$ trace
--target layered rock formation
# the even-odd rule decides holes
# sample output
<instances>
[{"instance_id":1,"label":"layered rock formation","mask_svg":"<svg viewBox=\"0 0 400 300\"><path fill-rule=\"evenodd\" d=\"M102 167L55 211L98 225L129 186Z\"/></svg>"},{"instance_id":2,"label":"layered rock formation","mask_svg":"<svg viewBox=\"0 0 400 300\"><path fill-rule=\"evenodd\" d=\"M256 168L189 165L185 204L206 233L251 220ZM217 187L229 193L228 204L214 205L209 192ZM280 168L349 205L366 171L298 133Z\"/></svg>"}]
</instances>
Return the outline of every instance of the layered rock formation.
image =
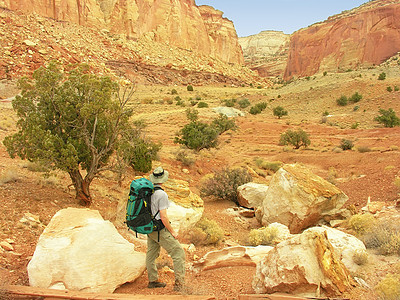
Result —
<instances>
[{"instance_id":1,"label":"layered rock formation","mask_svg":"<svg viewBox=\"0 0 400 300\"><path fill-rule=\"evenodd\" d=\"M330 18L326 21L295 32L292 36L290 42L290 47L287 65L284 76L285 79L312 75L318 72L353 69L361 65L365 66L376 65L381 63L400 51L400 1L386 0L369 2L359 8Z\"/></svg>"},{"instance_id":2,"label":"layered rock formation","mask_svg":"<svg viewBox=\"0 0 400 300\"><path fill-rule=\"evenodd\" d=\"M258 34L246 37L239 38L239 42L242 48L246 65L258 72L260 76L267 77L274 76L282 76L286 67L286 63L288 55L290 37L291 36L282 32L272 31L264 31Z\"/></svg>"},{"instance_id":3,"label":"layered rock formation","mask_svg":"<svg viewBox=\"0 0 400 300\"><path fill-rule=\"evenodd\" d=\"M50 0L0 0L0 6L13 10L19 10L29 13L34 13L57 20L70 22L86 26L109 30L114 33L124 34L131 39L136 39L143 37L156 41L180 47L217 58L230 63L243 64L243 56L238 41L237 35L232 22L222 17L222 13L208 6L198 8L193 0L95 0L76 1L70 0L62 1Z\"/></svg>"}]
</instances>

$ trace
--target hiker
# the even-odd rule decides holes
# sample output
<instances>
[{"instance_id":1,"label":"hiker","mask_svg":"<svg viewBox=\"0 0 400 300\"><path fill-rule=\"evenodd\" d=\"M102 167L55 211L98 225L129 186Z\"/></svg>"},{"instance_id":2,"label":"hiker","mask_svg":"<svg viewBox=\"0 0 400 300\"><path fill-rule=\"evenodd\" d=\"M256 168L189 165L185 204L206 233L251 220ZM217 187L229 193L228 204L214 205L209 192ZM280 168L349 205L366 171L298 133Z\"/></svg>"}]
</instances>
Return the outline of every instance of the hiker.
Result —
<instances>
[{"instance_id":1,"label":"hiker","mask_svg":"<svg viewBox=\"0 0 400 300\"><path fill-rule=\"evenodd\" d=\"M148 234L147 241L146 266L147 267L149 283L148 288L166 287L166 284L158 281L158 273L155 261L158 257L160 253L160 246L164 248L171 257L173 261L175 276L174 290L178 291L181 290L184 283L185 273L185 252L177 239L178 234L172 227L168 218L167 210L170 205L167 193L163 190L155 187L161 187L162 184L168 180L169 173L161 167L157 167L149 177L150 181L154 184L155 190L151 198L151 210L156 219L161 221L165 228Z\"/></svg>"}]
</instances>

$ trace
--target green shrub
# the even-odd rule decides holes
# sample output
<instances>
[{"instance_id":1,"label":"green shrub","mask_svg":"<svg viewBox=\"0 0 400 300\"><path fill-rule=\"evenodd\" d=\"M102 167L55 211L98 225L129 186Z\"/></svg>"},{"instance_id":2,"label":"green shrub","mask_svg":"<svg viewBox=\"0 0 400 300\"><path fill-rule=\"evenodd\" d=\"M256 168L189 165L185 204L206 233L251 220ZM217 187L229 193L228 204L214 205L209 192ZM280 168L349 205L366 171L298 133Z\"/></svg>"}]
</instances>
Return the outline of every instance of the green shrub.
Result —
<instances>
[{"instance_id":1,"label":"green shrub","mask_svg":"<svg viewBox=\"0 0 400 300\"><path fill-rule=\"evenodd\" d=\"M235 119L229 119L226 115L220 114L218 118L214 119L212 122L212 126L213 126L218 129L219 134L221 134L229 130L236 130L237 128L237 126L235 122Z\"/></svg>"},{"instance_id":2,"label":"green shrub","mask_svg":"<svg viewBox=\"0 0 400 300\"><path fill-rule=\"evenodd\" d=\"M341 97L336 100L337 104L340 106L346 106L348 103L348 98L346 96L342 95Z\"/></svg>"},{"instance_id":3,"label":"green shrub","mask_svg":"<svg viewBox=\"0 0 400 300\"><path fill-rule=\"evenodd\" d=\"M210 106L205 102L202 101L198 103L197 106L199 108L207 108Z\"/></svg>"},{"instance_id":4,"label":"green shrub","mask_svg":"<svg viewBox=\"0 0 400 300\"><path fill-rule=\"evenodd\" d=\"M267 103L265 102L262 102L258 103L254 106L251 107L249 112L254 115L261 113L262 111L266 109L267 105Z\"/></svg>"},{"instance_id":5,"label":"green shrub","mask_svg":"<svg viewBox=\"0 0 400 300\"><path fill-rule=\"evenodd\" d=\"M283 116L284 116L288 115L288 111L283 108L284 107L278 106L274 108L273 109L273 115L278 117L279 119Z\"/></svg>"},{"instance_id":6,"label":"green shrub","mask_svg":"<svg viewBox=\"0 0 400 300\"><path fill-rule=\"evenodd\" d=\"M212 178L210 178L203 183L200 190L202 196L214 196L220 199L226 199L238 204L238 197L237 188L244 184L252 181L252 177L246 169L240 168L225 168L220 171L216 172Z\"/></svg>"},{"instance_id":7,"label":"green shrub","mask_svg":"<svg viewBox=\"0 0 400 300\"><path fill-rule=\"evenodd\" d=\"M185 233L185 236L187 236L190 242L197 246L200 245L207 245L218 244L224 237L224 232L220 226L218 225L216 221L212 220L202 217L198 223L190 230Z\"/></svg>"},{"instance_id":8,"label":"green shrub","mask_svg":"<svg viewBox=\"0 0 400 300\"><path fill-rule=\"evenodd\" d=\"M260 168L271 171L275 173L276 172L282 167L283 163L279 161L272 162L268 161L264 161L263 159L259 158L255 160L256 165Z\"/></svg>"},{"instance_id":9,"label":"green shrub","mask_svg":"<svg viewBox=\"0 0 400 300\"><path fill-rule=\"evenodd\" d=\"M237 101L236 99L226 99L224 100L223 101L224 105L228 107L234 107Z\"/></svg>"},{"instance_id":10,"label":"green shrub","mask_svg":"<svg viewBox=\"0 0 400 300\"><path fill-rule=\"evenodd\" d=\"M350 101L348 102L356 103L362 100L363 96L357 92L355 93L348 99Z\"/></svg>"},{"instance_id":11,"label":"green shrub","mask_svg":"<svg viewBox=\"0 0 400 300\"><path fill-rule=\"evenodd\" d=\"M172 89L171 92L172 96L173 95L179 94L178 93L176 89Z\"/></svg>"},{"instance_id":12,"label":"green shrub","mask_svg":"<svg viewBox=\"0 0 400 300\"><path fill-rule=\"evenodd\" d=\"M385 72L382 72L380 75L379 73L378 80L385 80L386 78L386 73Z\"/></svg>"},{"instance_id":13,"label":"green shrub","mask_svg":"<svg viewBox=\"0 0 400 300\"><path fill-rule=\"evenodd\" d=\"M324 111L322 115L323 116L328 116L331 114L327 111Z\"/></svg>"},{"instance_id":14,"label":"green shrub","mask_svg":"<svg viewBox=\"0 0 400 300\"><path fill-rule=\"evenodd\" d=\"M351 140L343 139L341 141L340 148L343 150L351 150L354 146L353 142Z\"/></svg>"},{"instance_id":15,"label":"green shrub","mask_svg":"<svg viewBox=\"0 0 400 300\"><path fill-rule=\"evenodd\" d=\"M327 76L328 72L327 74L327 71L324 71L323 74L323 76Z\"/></svg>"},{"instance_id":16,"label":"green shrub","mask_svg":"<svg viewBox=\"0 0 400 300\"><path fill-rule=\"evenodd\" d=\"M387 274L384 279L379 282L375 287L375 290L381 298L381 299L386 300L396 300L400 299L400 274Z\"/></svg>"},{"instance_id":17,"label":"green shrub","mask_svg":"<svg viewBox=\"0 0 400 300\"><path fill-rule=\"evenodd\" d=\"M399 91L400 90L398 86L394 86L394 91Z\"/></svg>"},{"instance_id":18,"label":"green shrub","mask_svg":"<svg viewBox=\"0 0 400 300\"><path fill-rule=\"evenodd\" d=\"M311 143L311 142L308 135L305 131L300 128L297 130L288 130L280 136L280 145L292 145L295 149L299 149L301 146L308 147Z\"/></svg>"},{"instance_id":19,"label":"green shrub","mask_svg":"<svg viewBox=\"0 0 400 300\"><path fill-rule=\"evenodd\" d=\"M250 231L248 240L250 245L253 246L266 245L270 246L274 245L278 235L278 228L274 227L266 227L258 229L254 229Z\"/></svg>"},{"instance_id":20,"label":"green shrub","mask_svg":"<svg viewBox=\"0 0 400 300\"><path fill-rule=\"evenodd\" d=\"M175 138L174 142L184 145L190 149L195 149L193 150L199 151L203 149L207 149L212 148L217 146L219 132L215 127L205 123L198 121L193 121L184 126L177 134Z\"/></svg>"},{"instance_id":21,"label":"green shrub","mask_svg":"<svg viewBox=\"0 0 400 300\"><path fill-rule=\"evenodd\" d=\"M400 118L397 117L395 111L391 108L387 109L389 110L380 109L379 112L381 115L375 118L374 120L382 124L386 127L393 128L391 127L399 126L400 124Z\"/></svg>"},{"instance_id":22,"label":"green shrub","mask_svg":"<svg viewBox=\"0 0 400 300\"><path fill-rule=\"evenodd\" d=\"M188 85L187 87L187 91L194 91L194 89L192 85Z\"/></svg>"},{"instance_id":23,"label":"green shrub","mask_svg":"<svg viewBox=\"0 0 400 300\"><path fill-rule=\"evenodd\" d=\"M389 86L385 89L389 92L392 92L393 90L391 86Z\"/></svg>"},{"instance_id":24,"label":"green shrub","mask_svg":"<svg viewBox=\"0 0 400 300\"><path fill-rule=\"evenodd\" d=\"M247 108L250 104L250 103L249 99L245 99L247 98L243 99L242 99L238 101L239 107L242 108Z\"/></svg>"},{"instance_id":25,"label":"green shrub","mask_svg":"<svg viewBox=\"0 0 400 300\"><path fill-rule=\"evenodd\" d=\"M356 122L351 125L351 129L357 129L359 127L360 123L358 122Z\"/></svg>"}]
</instances>

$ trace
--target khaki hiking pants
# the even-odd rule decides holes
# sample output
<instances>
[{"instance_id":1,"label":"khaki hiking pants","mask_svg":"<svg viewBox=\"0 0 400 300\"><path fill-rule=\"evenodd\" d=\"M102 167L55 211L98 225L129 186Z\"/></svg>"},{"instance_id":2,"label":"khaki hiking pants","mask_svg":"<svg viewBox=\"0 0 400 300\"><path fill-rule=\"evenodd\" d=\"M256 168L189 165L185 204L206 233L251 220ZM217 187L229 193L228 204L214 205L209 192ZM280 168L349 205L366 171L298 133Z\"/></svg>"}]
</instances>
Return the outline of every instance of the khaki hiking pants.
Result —
<instances>
[{"instance_id":1,"label":"khaki hiking pants","mask_svg":"<svg viewBox=\"0 0 400 300\"><path fill-rule=\"evenodd\" d=\"M173 237L169 231L165 228L164 228L158 232L156 231L149 234L148 233L147 242L146 265L148 273L149 282L158 281L158 273L155 261L160 255L160 246L164 248L171 257L173 261L175 277L175 281L179 283L184 283L185 273L185 253L183 249L178 240Z\"/></svg>"}]
</instances>

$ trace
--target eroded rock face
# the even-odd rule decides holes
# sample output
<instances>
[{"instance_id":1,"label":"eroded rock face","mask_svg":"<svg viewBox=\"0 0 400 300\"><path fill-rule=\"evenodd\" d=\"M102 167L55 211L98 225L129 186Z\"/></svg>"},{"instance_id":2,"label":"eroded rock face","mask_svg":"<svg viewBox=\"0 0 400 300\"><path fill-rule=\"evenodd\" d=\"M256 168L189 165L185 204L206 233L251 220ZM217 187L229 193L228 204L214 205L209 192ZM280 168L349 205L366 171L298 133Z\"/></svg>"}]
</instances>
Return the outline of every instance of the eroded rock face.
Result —
<instances>
[{"instance_id":1,"label":"eroded rock face","mask_svg":"<svg viewBox=\"0 0 400 300\"><path fill-rule=\"evenodd\" d=\"M173 45L214 57L226 62L242 64L243 60L242 50L239 45L236 31L231 21L222 17L222 13L208 6L204 7L198 7L193 0L102 0L98 1L94 0L78 1L68 0L64 1L30 0L0 0L0 5L13 10L19 10L29 13L33 12L43 16L100 29L107 29L114 33L124 34L131 39L143 37L156 41Z\"/></svg>"},{"instance_id":2,"label":"eroded rock face","mask_svg":"<svg viewBox=\"0 0 400 300\"><path fill-rule=\"evenodd\" d=\"M40 237L33 256L28 265L29 282L31 286L45 288L74 290L90 292L111 293L122 284L133 281L143 274L145 268L145 254L134 251L134 245L125 240L111 223L103 219L97 210L69 208L60 211L54 216Z\"/></svg>"},{"instance_id":3,"label":"eroded rock face","mask_svg":"<svg viewBox=\"0 0 400 300\"><path fill-rule=\"evenodd\" d=\"M318 176L314 174L307 168L299 164L285 165L275 173L271 180L268 190L264 199L261 213L263 226L276 222L283 224L289 227L291 233L298 233L307 228L315 225L322 221L328 221L335 218L346 212L342 208L348 197L340 190L335 186Z\"/></svg>"},{"instance_id":4,"label":"eroded rock face","mask_svg":"<svg viewBox=\"0 0 400 300\"><path fill-rule=\"evenodd\" d=\"M352 286L353 282L349 272L337 256L325 233L305 232L275 246L272 250L268 252L264 258L257 266L256 274L253 281L253 287L256 293L272 293L276 292L287 293L294 295L311 296L316 296L318 289L323 296L337 296L349 289Z\"/></svg>"},{"instance_id":5,"label":"eroded rock face","mask_svg":"<svg viewBox=\"0 0 400 300\"><path fill-rule=\"evenodd\" d=\"M264 77L275 76L282 76L286 68L289 47L290 35L281 32L273 31L262 31L261 33L254 35L239 38L239 42L243 50L243 53L246 65L252 69L258 72L260 76Z\"/></svg>"},{"instance_id":6,"label":"eroded rock face","mask_svg":"<svg viewBox=\"0 0 400 300\"><path fill-rule=\"evenodd\" d=\"M253 208L255 209L262 206L263 202L268 190L268 186L263 184L253 183L255 182L250 182L245 184L238 187L238 201L239 205L248 208Z\"/></svg>"},{"instance_id":7,"label":"eroded rock face","mask_svg":"<svg viewBox=\"0 0 400 300\"><path fill-rule=\"evenodd\" d=\"M291 37L289 55L284 77L286 80L295 77L309 76L319 72L353 69L360 65L368 66L379 64L400 51L400 3L393 3L393 1L374 1L351 11L330 18L326 21L295 32Z\"/></svg>"}]
</instances>

